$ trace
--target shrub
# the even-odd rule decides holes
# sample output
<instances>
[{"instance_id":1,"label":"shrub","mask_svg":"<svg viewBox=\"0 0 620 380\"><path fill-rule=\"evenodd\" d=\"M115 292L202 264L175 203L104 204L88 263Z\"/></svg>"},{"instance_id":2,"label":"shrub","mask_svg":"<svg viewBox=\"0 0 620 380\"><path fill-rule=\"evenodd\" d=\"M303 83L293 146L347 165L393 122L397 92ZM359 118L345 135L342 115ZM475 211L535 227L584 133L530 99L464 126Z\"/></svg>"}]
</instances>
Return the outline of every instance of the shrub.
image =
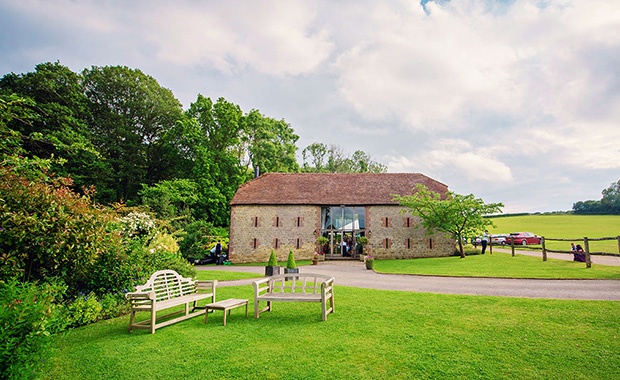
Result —
<instances>
[{"instance_id":1,"label":"shrub","mask_svg":"<svg viewBox=\"0 0 620 380\"><path fill-rule=\"evenodd\" d=\"M296 263L294 257L292 250L289 251L289 253L286 268L289 269L297 269Z\"/></svg>"},{"instance_id":2,"label":"shrub","mask_svg":"<svg viewBox=\"0 0 620 380\"><path fill-rule=\"evenodd\" d=\"M47 348L51 342L51 334L64 329L59 309L54 302L64 291L64 286L57 284L50 284L38 285L30 283L19 283L15 281L10 281L6 283L0 283L0 376L4 379L22 379L35 378L48 354Z\"/></svg>"},{"instance_id":3,"label":"shrub","mask_svg":"<svg viewBox=\"0 0 620 380\"><path fill-rule=\"evenodd\" d=\"M276 266L278 265L277 260L277 258L274 251L272 250L268 261L267 266Z\"/></svg>"},{"instance_id":4,"label":"shrub","mask_svg":"<svg viewBox=\"0 0 620 380\"><path fill-rule=\"evenodd\" d=\"M65 307L64 312L65 323L71 327L77 327L89 324L97 321L101 314L102 306L95 294L91 292L88 294L83 294Z\"/></svg>"}]
</instances>

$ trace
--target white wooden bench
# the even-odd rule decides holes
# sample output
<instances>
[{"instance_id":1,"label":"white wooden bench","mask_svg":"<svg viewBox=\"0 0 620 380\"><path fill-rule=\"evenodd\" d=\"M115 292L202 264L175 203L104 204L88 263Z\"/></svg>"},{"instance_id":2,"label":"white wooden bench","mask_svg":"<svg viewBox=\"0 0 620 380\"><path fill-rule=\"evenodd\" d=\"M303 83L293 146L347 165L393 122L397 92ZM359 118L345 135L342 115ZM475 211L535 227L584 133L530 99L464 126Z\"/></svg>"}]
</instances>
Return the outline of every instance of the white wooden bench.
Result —
<instances>
[{"instance_id":1,"label":"white wooden bench","mask_svg":"<svg viewBox=\"0 0 620 380\"><path fill-rule=\"evenodd\" d=\"M314 302L321 303L322 307L322 320L325 321L328 314L334 312L334 296L333 292L334 278L330 276L320 274L300 273L293 276L290 274L282 274L269 277L259 280L253 282L254 292L254 317L259 318L260 313L272 310L272 302ZM267 306L262 309L259 308L259 301L267 302ZM286 278L293 280L287 282Z\"/></svg>"},{"instance_id":2,"label":"white wooden bench","mask_svg":"<svg viewBox=\"0 0 620 380\"><path fill-rule=\"evenodd\" d=\"M215 302L217 280L209 281L194 281L189 278L183 278L176 272L172 270L164 270L153 273L146 284L136 287L136 292L128 293L124 296L130 303L131 309L129 327L130 332L134 329L150 329L153 335L156 329L205 313L205 307L197 306L197 301L209 298L211 303ZM157 311L185 304L185 309L158 317L156 315ZM139 311L146 311L151 313L150 319L135 323L135 314ZM159 323L156 321L185 312L182 316ZM190 314L190 304L192 302L192 309Z\"/></svg>"}]
</instances>

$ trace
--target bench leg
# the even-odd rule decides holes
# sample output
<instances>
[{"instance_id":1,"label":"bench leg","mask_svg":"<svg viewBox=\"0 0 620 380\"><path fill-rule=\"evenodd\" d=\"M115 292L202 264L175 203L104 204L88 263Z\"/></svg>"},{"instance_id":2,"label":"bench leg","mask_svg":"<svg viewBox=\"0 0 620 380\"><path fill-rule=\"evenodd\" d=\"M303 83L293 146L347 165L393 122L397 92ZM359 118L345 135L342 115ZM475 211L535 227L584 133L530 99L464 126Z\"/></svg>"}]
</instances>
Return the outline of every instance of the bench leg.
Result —
<instances>
[{"instance_id":1,"label":"bench leg","mask_svg":"<svg viewBox=\"0 0 620 380\"><path fill-rule=\"evenodd\" d=\"M129 332L131 332L132 331L135 318L135 316L136 312L132 310L130 314L129 328Z\"/></svg>"},{"instance_id":2,"label":"bench leg","mask_svg":"<svg viewBox=\"0 0 620 380\"><path fill-rule=\"evenodd\" d=\"M254 318L257 319L259 318L259 301L257 300L255 300L254 305Z\"/></svg>"},{"instance_id":3,"label":"bench leg","mask_svg":"<svg viewBox=\"0 0 620 380\"><path fill-rule=\"evenodd\" d=\"M155 333L156 319L156 312L153 307L153 309L151 312L151 334L153 334Z\"/></svg>"},{"instance_id":4,"label":"bench leg","mask_svg":"<svg viewBox=\"0 0 620 380\"><path fill-rule=\"evenodd\" d=\"M223 311L223 326L226 326L227 312L227 311L225 308ZM228 310L228 315L230 315L230 310Z\"/></svg>"}]
</instances>

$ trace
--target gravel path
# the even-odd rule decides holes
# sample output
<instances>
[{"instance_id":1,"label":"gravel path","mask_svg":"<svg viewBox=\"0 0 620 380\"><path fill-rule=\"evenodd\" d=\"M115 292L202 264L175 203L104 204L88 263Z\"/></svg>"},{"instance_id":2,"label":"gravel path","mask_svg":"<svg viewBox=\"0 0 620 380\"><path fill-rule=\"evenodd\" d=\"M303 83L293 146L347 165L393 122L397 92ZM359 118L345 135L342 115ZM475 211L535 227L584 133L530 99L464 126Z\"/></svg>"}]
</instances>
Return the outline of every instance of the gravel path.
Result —
<instances>
[{"instance_id":1,"label":"gravel path","mask_svg":"<svg viewBox=\"0 0 620 380\"><path fill-rule=\"evenodd\" d=\"M326 274L334 277L337 285L377 289L452 294L558 299L605 300L620 301L620 280L576 280L530 279L483 278L426 276L412 275L380 274L366 269L364 263L356 261L331 261L320 263L316 266L299 266L300 272ZM195 269L232 271L264 274L264 266L208 266ZM234 281L221 281L218 286L250 285L253 280L236 280Z\"/></svg>"}]
</instances>

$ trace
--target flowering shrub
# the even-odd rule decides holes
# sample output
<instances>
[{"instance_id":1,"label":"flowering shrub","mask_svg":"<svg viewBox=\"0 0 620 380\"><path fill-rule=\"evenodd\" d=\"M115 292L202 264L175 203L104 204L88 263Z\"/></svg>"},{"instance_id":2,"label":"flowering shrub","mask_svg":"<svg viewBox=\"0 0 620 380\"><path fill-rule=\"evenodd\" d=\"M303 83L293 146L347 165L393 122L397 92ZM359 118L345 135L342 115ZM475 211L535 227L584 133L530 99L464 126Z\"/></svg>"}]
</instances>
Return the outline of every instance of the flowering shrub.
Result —
<instances>
[{"instance_id":1,"label":"flowering shrub","mask_svg":"<svg viewBox=\"0 0 620 380\"><path fill-rule=\"evenodd\" d=\"M150 216L145 213L130 212L127 216L119 219L123 226L123 232L126 236L133 237L142 237L150 235L155 229L155 223Z\"/></svg>"},{"instance_id":2,"label":"flowering shrub","mask_svg":"<svg viewBox=\"0 0 620 380\"><path fill-rule=\"evenodd\" d=\"M36 378L48 353L47 348L51 342L51 334L63 329L59 309L54 302L64 291L64 287L60 285L37 285L30 283L19 283L15 281L11 281L0 284L0 379L23 379Z\"/></svg>"}]
</instances>

